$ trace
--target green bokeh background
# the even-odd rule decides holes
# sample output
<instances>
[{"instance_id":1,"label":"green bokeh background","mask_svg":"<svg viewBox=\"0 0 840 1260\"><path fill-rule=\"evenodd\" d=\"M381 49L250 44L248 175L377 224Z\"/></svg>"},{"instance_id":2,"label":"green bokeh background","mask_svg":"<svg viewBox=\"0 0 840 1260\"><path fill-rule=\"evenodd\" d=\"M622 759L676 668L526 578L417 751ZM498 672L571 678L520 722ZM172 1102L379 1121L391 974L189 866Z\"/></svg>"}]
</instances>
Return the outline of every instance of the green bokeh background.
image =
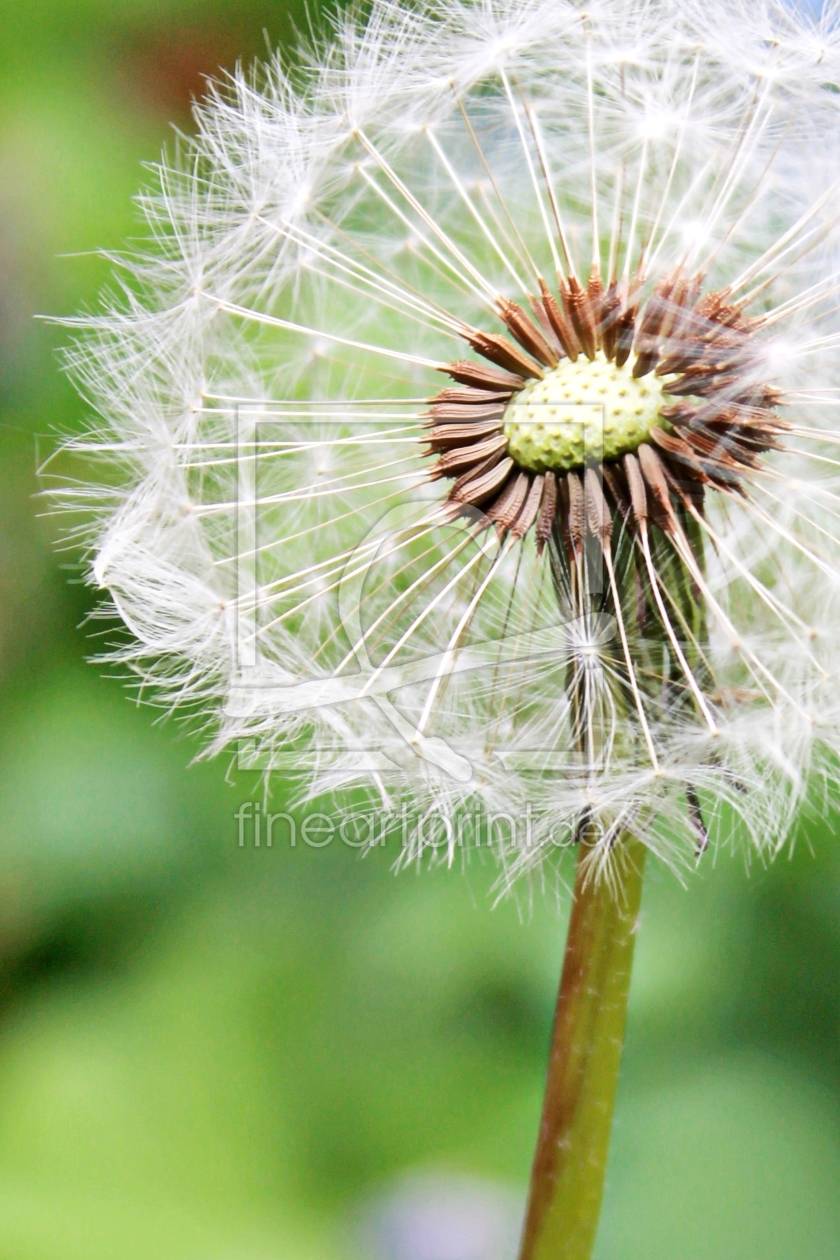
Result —
<instances>
[{"instance_id":1,"label":"green bokeh background","mask_svg":"<svg viewBox=\"0 0 840 1260\"><path fill-rule=\"evenodd\" d=\"M485 1179L497 1194L523 1195L536 1125L565 917L564 901L538 891L492 909L490 867L394 877L387 852L362 859L347 847L238 849L234 812L257 786L223 764L190 766L197 748L172 725L161 726L84 658L97 646L83 623L92 602L70 555L55 550L59 526L37 499L36 463L58 432L79 426L84 409L55 365L60 335L32 315L71 312L92 301L107 272L89 250L119 247L139 229L131 197L175 125L190 129L189 101L206 74L252 56L306 22L303 7L257 0L5 0L0 3L0 770L0 1260L359 1260L370 1260L356 1225L372 1201L413 1170ZM650 871L598 1260L835 1260L840 1254L840 850L832 818L803 819L794 853L766 870L720 854L683 889L666 871Z\"/></svg>"}]
</instances>

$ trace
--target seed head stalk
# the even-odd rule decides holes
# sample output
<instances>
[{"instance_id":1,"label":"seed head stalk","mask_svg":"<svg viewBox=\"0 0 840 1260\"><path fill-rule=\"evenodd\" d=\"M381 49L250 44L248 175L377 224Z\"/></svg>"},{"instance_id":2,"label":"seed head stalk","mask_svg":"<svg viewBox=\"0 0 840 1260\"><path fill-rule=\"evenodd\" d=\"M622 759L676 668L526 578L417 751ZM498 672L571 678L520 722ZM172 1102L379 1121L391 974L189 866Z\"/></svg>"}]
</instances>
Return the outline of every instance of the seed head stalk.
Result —
<instances>
[{"instance_id":1,"label":"seed head stalk","mask_svg":"<svg viewBox=\"0 0 840 1260\"><path fill-rule=\"evenodd\" d=\"M571 914L553 1027L545 1091L519 1260L589 1260L595 1243L605 1179L623 1043L647 848L632 831L632 817L617 831L611 844L609 879L598 870L598 836L584 814L578 827L578 857ZM551 555L557 590L571 590L576 613L584 618L595 600L618 622L630 683L618 700L621 721L635 708L646 729L644 698L635 680L637 670L659 680L668 691L671 710L689 703L690 688L672 689L679 678L694 680L700 710L709 711L694 675L701 674L702 644L707 643L706 623L689 582L668 582L680 627L691 628L681 644L656 583L671 576L660 536L654 539L658 563L654 563L644 510L639 508L640 534L631 542L608 514L597 512L596 469L589 467L583 482L589 488L587 522L598 549L565 546L569 532L555 525ZM566 682L582 720L576 737L578 756L589 777L604 754L605 716L588 695L587 679L572 667ZM697 851L701 853L708 839L696 795L689 787L686 800L698 826ZM633 606L644 589L650 615L642 628ZM703 539L692 539L699 572L705 571ZM654 751L648 747L652 769L657 769ZM612 559L614 533L619 566Z\"/></svg>"},{"instance_id":2,"label":"seed head stalk","mask_svg":"<svg viewBox=\"0 0 840 1260\"><path fill-rule=\"evenodd\" d=\"M641 900L646 848L634 836L622 837L613 888L606 880L595 878L586 841L580 843L574 897L552 1035L548 1074L519 1260L589 1260L595 1240L604 1185L616 1091L623 1044L636 929Z\"/></svg>"}]
</instances>

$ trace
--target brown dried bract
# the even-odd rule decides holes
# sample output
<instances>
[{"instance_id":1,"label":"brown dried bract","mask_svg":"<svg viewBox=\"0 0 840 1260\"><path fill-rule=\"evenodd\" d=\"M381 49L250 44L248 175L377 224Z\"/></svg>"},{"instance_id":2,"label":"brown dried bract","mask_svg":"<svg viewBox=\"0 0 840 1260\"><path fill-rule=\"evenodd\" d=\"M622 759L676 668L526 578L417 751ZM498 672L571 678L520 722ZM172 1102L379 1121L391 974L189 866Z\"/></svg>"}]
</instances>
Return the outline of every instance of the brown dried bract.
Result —
<instances>
[{"instance_id":1,"label":"brown dried bract","mask_svg":"<svg viewBox=\"0 0 840 1260\"><path fill-rule=\"evenodd\" d=\"M430 475L455 478L449 496L452 503L480 507L501 534L522 538L533 526L538 550L542 552L555 526L573 556L578 553L588 532L596 534L605 542L617 519L632 532L650 520L667 533L676 530L680 506L702 511L706 490L744 494L763 453L777 447L786 427L774 411L779 395L761 379L760 323L730 301L726 290L702 292L702 277L674 273L657 282L644 304L640 300L641 282L611 281L606 288L595 270L584 287L574 278L562 281L555 295L541 278L539 296L530 297L534 320L517 303L500 298L497 308L508 335L464 328L465 341L486 361L458 360L444 369L462 388L445 388L431 400L427 422L429 451L438 456ZM575 362L582 352L591 359L600 351L620 368L634 355L632 374L637 379L654 372L673 401L661 408L662 426L655 426L638 450L597 467L597 483L583 470L536 473L518 466L507 453L502 423L507 405L530 379L539 378L566 358Z\"/></svg>"}]
</instances>

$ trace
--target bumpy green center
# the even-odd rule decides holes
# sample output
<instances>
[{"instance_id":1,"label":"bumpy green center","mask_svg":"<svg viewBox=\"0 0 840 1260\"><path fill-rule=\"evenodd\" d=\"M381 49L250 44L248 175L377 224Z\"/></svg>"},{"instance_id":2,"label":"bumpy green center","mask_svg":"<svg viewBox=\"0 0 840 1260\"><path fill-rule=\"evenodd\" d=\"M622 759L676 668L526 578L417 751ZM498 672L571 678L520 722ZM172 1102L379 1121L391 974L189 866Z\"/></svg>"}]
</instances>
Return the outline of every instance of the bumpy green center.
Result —
<instances>
[{"instance_id":1,"label":"bumpy green center","mask_svg":"<svg viewBox=\"0 0 840 1260\"><path fill-rule=\"evenodd\" d=\"M637 381L632 375L633 355L622 368L608 361L600 351L593 361L580 357L575 363L565 360L541 380L530 383L512 398L504 413L503 431L508 443L508 453L520 467L540 473L550 470L571 470L592 462L617 458L637 448L647 437L655 423L667 427L658 414L663 403L663 384L652 373Z\"/></svg>"}]
</instances>

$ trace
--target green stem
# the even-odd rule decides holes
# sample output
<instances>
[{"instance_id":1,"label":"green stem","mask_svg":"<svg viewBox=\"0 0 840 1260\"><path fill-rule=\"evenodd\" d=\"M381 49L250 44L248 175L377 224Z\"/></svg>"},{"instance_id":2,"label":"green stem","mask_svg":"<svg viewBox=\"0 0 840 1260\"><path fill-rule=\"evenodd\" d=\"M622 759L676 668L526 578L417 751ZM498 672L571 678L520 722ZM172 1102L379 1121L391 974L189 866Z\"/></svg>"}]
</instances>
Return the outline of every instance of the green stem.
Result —
<instances>
[{"instance_id":1,"label":"green stem","mask_svg":"<svg viewBox=\"0 0 840 1260\"><path fill-rule=\"evenodd\" d=\"M607 1162L614 1103L623 1043L636 926L641 900L645 847L633 837L624 837L617 855L614 887L587 874L587 853L584 840L579 853L572 911L554 1023L545 1095L531 1182L520 1260L589 1260L594 1246Z\"/></svg>"}]
</instances>

